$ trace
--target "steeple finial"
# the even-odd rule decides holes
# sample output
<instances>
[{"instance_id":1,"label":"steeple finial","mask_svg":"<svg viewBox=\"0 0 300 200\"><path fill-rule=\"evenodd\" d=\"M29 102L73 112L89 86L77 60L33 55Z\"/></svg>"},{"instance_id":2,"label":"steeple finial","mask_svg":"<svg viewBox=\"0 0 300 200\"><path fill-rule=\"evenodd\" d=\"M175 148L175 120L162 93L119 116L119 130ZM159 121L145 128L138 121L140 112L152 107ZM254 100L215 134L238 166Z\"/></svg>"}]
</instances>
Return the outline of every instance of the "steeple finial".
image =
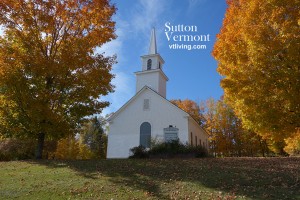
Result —
<instances>
[{"instance_id":1,"label":"steeple finial","mask_svg":"<svg viewBox=\"0 0 300 200\"><path fill-rule=\"evenodd\" d=\"M155 32L155 28L152 28L150 41L149 54L157 54L156 38Z\"/></svg>"}]
</instances>

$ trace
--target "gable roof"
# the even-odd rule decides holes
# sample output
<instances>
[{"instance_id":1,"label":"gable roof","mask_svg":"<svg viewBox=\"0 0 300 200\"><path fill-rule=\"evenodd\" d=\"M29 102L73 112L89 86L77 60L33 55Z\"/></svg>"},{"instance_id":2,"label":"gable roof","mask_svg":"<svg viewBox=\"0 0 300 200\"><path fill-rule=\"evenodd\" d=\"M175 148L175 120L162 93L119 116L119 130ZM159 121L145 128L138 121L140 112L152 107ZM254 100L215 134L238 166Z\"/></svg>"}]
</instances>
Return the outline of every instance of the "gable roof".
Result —
<instances>
[{"instance_id":1,"label":"gable roof","mask_svg":"<svg viewBox=\"0 0 300 200\"><path fill-rule=\"evenodd\" d=\"M115 117L117 117L119 113L120 113L132 102L144 91L148 89L150 91L151 91L160 97L165 101L171 104L171 105L175 107L182 112L186 114L186 116L190 118L193 121L208 135L209 135L205 129L199 125L193 117L191 117L191 115L182 109L177 106L154 90L148 86L145 85L141 90L140 90L130 99L119 109L108 118L108 121L112 121Z\"/></svg>"},{"instance_id":2,"label":"gable roof","mask_svg":"<svg viewBox=\"0 0 300 200\"><path fill-rule=\"evenodd\" d=\"M108 118L108 121L110 121L114 119L121 111L122 113L122 109L123 110L133 101L145 90L147 90L145 89L149 87L147 86L145 86L139 91L131 98L119 109Z\"/></svg>"}]
</instances>

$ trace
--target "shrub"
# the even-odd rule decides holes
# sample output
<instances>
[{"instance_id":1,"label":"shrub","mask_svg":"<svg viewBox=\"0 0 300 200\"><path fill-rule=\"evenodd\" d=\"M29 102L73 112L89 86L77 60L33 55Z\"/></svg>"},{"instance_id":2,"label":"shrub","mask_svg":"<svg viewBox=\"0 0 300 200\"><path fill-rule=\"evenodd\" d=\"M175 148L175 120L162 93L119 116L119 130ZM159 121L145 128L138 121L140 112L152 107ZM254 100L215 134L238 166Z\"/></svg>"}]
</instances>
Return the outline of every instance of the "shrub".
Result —
<instances>
[{"instance_id":1,"label":"shrub","mask_svg":"<svg viewBox=\"0 0 300 200\"><path fill-rule=\"evenodd\" d=\"M132 154L129 158L148 158L149 156L148 152L145 147L144 147L140 145L141 146L134 147L130 149L130 150Z\"/></svg>"},{"instance_id":2,"label":"shrub","mask_svg":"<svg viewBox=\"0 0 300 200\"><path fill-rule=\"evenodd\" d=\"M209 156L207 151L204 147L200 146L196 146L186 145L182 144L179 140L173 140L169 142L158 143L154 144L153 143L151 148L148 152L144 147L140 146L130 149L132 153L133 154L129 157L132 158L146 158L150 157L155 158L162 158L187 157L191 157L196 158L205 157Z\"/></svg>"},{"instance_id":3,"label":"shrub","mask_svg":"<svg viewBox=\"0 0 300 200\"><path fill-rule=\"evenodd\" d=\"M188 145L187 148L187 152L188 152L192 154L197 158L206 157L208 157L208 153L207 149L200 145L198 146L194 146Z\"/></svg>"},{"instance_id":4,"label":"shrub","mask_svg":"<svg viewBox=\"0 0 300 200\"><path fill-rule=\"evenodd\" d=\"M149 154L152 155L164 154L165 155L171 155L180 154L185 152L185 146L178 141L180 140L173 140L169 142L158 143L160 144L154 144L152 148L150 149Z\"/></svg>"},{"instance_id":5,"label":"shrub","mask_svg":"<svg viewBox=\"0 0 300 200\"><path fill-rule=\"evenodd\" d=\"M35 148L36 145L35 144L34 140L26 139L20 140L22 139L2 139L4 140L0 140L0 159L1 161L18 160L30 159L34 158Z\"/></svg>"}]
</instances>

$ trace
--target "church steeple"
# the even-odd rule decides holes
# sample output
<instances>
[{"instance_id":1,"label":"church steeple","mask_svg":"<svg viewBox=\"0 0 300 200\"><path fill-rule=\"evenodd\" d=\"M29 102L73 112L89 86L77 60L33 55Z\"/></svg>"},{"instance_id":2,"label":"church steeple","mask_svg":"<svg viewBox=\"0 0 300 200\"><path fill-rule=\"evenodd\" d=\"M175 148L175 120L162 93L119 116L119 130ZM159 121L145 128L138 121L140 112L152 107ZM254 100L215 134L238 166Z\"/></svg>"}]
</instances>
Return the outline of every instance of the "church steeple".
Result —
<instances>
[{"instance_id":1,"label":"church steeple","mask_svg":"<svg viewBox=\"0 0 300 200\"><path fill-rule=\"evenodd\" d=\"M164 61L160 55L157 51L156 36L154 27L151 32L149 49L148 54L148 55L141 56L142 62L142 71L138 72L135 73L137 82L136 83L136 93L140 90L145 86L147 86L151 88L160 94L161 96L166 97L166 81L168 81L167 77L162 70L163 68Z\"/></svg>"},{"instance_id":2,"label":"church steeple","mask_svg":"<svg viewBox=\"0 0 300 200\"><path fill-rule=\"evenodd\" d=\"M141 56L142 60L142 71L158 69L161 69L162 71L162 67L164 63L164 61L160 55L157 51L156 36L154 27L151 31L150 42L149 48L148 55Z\"/></svg>"},{"instance_id":3,"label":"church steeple","mask_svg":"<svg viewBox=\"0 0 300 200\"><path fill-rule=\"evenodd\" d=\"M156 38L155 29L154 27L151 32L151 36L150 41L149 51L148 53L149 55L153 54L157 54Z\"/></svg>"}]
</instances>

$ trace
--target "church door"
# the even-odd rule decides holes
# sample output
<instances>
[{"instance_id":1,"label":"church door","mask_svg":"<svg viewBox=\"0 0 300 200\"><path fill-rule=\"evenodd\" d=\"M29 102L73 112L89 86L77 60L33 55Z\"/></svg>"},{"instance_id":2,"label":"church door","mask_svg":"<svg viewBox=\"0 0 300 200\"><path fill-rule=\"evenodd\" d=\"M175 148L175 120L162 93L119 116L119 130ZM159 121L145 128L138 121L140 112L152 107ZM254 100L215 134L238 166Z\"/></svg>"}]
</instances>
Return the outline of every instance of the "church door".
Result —
<instances>
[{"instance_id":1,"label":"church door","mask_svg":"<svg viewBox=\"0 0 300 200\"><path fill-rule=\"evenodd\" d=\"M149 122L143 122L140 127L140 145L145 147L146 148L150 148L151 136L151 126Z\"/></svg>"}]
</instances>

